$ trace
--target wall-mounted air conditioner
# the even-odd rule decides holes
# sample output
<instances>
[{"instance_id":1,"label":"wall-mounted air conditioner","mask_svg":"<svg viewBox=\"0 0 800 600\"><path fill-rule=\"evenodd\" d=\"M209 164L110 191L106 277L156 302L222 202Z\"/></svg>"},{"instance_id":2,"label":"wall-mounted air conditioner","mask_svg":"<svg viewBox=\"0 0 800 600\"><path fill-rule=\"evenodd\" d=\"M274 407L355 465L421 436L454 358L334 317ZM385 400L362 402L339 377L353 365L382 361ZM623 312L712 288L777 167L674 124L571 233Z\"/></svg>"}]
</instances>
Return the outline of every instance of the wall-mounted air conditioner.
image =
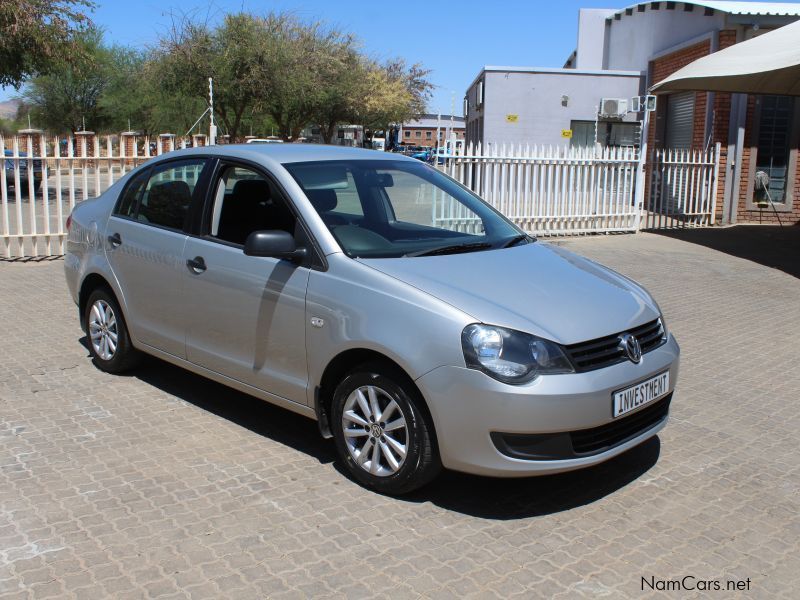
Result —
<instances>
[{"instance_id":1,"label":"wall-mounted air conditioner","mask_svg":"<svg viewBox=\"0 0 800 600\"><path fill-rule=\"evenodd\" d=\"M601 118L622 118L627 114L629 101L628 99L620 98L602 98L600 104L600 109L599 113Z\"/></svg>"}]
</instances>

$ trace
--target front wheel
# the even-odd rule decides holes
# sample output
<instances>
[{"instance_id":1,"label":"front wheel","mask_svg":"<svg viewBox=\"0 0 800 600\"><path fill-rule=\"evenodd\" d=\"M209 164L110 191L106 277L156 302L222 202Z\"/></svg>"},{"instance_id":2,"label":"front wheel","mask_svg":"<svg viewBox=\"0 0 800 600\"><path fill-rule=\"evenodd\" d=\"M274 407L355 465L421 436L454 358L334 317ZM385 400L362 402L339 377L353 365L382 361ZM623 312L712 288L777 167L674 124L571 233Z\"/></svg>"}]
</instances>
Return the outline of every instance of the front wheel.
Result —
<instances>
[{"instance_id":1,"label":"front wheel","mask_svg":"<svg viewBox=\"0 0 800 600\"><path fill-rule=\"evenodd\" d=\"M103 371L114 373L121 373L134 367L139 361L140 355L132 346L122 311L112 293L108 289L100 288L92 292L87 302L84 318L85 330L89 338L89 346L94 364Z\"/></svg>"},{"instance_id":2,"label":"front wheel","mask_svg":"<svg viewBox=\"0 0 800 600\"><path fill-rule=\"evenodd\" d=\"M338 454L353 477L363 485L383 493L398 495L410 492L426 484L436 476L441 468L432 426L423 408L423 400L411 382L395 370L379 363L358 368L343 379L334 392L332 411L332 427Z\"/></svg>"}]
</instances>

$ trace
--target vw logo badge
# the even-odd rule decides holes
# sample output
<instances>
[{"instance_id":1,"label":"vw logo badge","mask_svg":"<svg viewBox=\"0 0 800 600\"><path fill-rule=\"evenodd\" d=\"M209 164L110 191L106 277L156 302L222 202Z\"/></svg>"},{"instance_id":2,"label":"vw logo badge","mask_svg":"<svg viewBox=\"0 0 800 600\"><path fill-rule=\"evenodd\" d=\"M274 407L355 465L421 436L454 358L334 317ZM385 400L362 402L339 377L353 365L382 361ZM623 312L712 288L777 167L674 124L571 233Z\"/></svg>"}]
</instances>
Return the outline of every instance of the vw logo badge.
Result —
<instances>
[{"instance_id":1,"label":"vw logo badge","mask_svg":"<svg viewBox=\"0 0 800 600\"><path fill-rule=\"evenodd\" d=\"M620 347L631 361L635 363L639 363L642 357L641 348L638 339L633 335L629 333L625 333L620 336Z\"/></svg>"}]
</instances>

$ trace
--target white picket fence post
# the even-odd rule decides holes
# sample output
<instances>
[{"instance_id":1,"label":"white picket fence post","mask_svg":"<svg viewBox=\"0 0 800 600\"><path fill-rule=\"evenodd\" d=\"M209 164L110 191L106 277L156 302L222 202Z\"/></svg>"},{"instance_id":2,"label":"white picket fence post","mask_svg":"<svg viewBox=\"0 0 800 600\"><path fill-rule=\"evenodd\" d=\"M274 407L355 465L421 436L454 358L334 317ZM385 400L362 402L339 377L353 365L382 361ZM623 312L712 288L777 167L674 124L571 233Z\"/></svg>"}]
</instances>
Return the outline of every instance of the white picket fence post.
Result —
<instances>
[{"instance_id":1,"label":"white picket fence post","mask_svg":"<svg viewBox=\"0 0 800 600\"><path fill-rule=\"evenodd\" d=\"M521 227L540 236L632 231L656 228L702 226L714 224L718 186L720 144L706 151L656 150L649 153L646 172L648 187L637 172L641 167L639 152L635 148L601 147L576 148L497 143L471 143L449 155L436 158L436 167L472 190ZM66 237L65 220L77 202L99 195L130 170L153 157L175 149L193 146L193 141L169 135L153 137L156 153L151 152L150 136L119 135L102 137L83 132L66 138L65 148L60 138L37 134L27 133L21 150L20 138L0 139L0 149L4 155L4 168L0 174L0 254L6 258L63 255ZM474 233L480 232L481 220L441 190L420 189L419 204L430 202L435 224ZM637 202L636 185L645 191L643 202ZM127 152L125 139L133 139Z\"/></svg>"},{"instance_id":2,"label":"white picket fence post","mask_svg":"<svg viewBox=\"0 0 800 600\"><path fill-rule=\"evenodd\" d=\"M643 228L656 229L696 227L713 225L716 217L717 196L719 188L719 165L721 145L717 143L714 147L703 151L684 149L658 149L651 152L648 162L649 184L650 188L646 198L643 217Z\"/></svg>"},{"instance_id":3,"label":"white picket fence post","mask_svg":"<svg viewBox=\"0 0 800 600\"><path fill-rule=\"evenodd\" d=\"M632 148L561 148L549 146L495 144L468 144L463 155L449 156L437 167L475 192L521 227L536 234L551 235L615 231L636 231L638 213L633 197L638 156ZM454 221L441 210L435 211L437 223L451 227ZM466 230L470 228L464 216L458 216L459 226ZM473 227L478 217L472 217Z\"/></svg>"},{"instance_id":4,"label":"white picket fence post","mask_svg":"<svg viewBox=\"0 0 800 600\"><path fill-rule=\"evenodd\" d=\"M132 153L125 153L125 136L96 136L89 131L67 136L63 147L61 137L29 132L24 135L0 138L0 152L3 156L3 168L0 172L0 256L8 259L51 256L63 254L66 237L66 218L78 202L101 194L129 171L151 157L149 137L133 136ZM191 139L171 137L165 152L194 145ZM138 153L138 143L144 140L144 156ZM163 153L159 143L157 154Z\"/></svg>"}]
</instances>

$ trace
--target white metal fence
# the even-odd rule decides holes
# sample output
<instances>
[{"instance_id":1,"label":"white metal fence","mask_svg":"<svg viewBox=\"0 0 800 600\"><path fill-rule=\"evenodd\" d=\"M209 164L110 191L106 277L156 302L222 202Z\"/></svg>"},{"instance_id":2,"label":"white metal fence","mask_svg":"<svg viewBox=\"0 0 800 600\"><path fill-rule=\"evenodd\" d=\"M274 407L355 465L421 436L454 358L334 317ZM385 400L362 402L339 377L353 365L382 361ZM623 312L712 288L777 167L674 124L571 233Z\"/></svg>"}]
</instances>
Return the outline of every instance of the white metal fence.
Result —
<instances>
[{"instance_id":1,"label":"white metal fence","mask_svg":"<svg viewBox=\"0 0 800 600\"><path fill-rule=\"evenodd\" d=\"M705 151L679 150L654 150L649 157L649 192L646 197L642 227L649 229L708 226L713 224L716 210L716 201L718 192L720 146L718 142L716 146Z\"/></svg>"},{"instance_id":2,"label":"white metal fence","mask_svg":"<svg viewBox=\"0 0 800 600\"><path fill-rule=\"evenodd\" d=\"M468 145L460 155L438 158L437 167L480 195L521 227L536 234L551 235L625 231L655 228L713 225L718 185L719 144L708 152L656 151L650 154L645 186L636 179L641 167L638 152L632 148L562 148L493 144L486 147ZM4 155L4 167L0 172L0 257L27 257L63 255L66 218L77 202L99 195L130 169L160 153L192 145L192 140L161 136L157 138L80 135L64 139L39 135L28 135L0 140L0 152ZM433 198L434 221L450 228L473 232L477 226L474 215L465 214L451 198Z\"/></svg>"},{"instance_id":3,"label":"white metal fence","mask_svg":"<svg viewBox=\"0 0 800 600\"><path fill-rule=\"evenodd\" d=\"M0 135L0 150L4 163L0 175L0 255L9 258L63 255L66 218L76 203L99 195L127 172L139 164L163 152L192 145L192 140L167 136L152 139L144 136L95 136L91 134L63 138L34 134L4 138Z\"/></svg>"},{"instance_id":4,"label":"white metal fence","mask_svg":"<svg viewBox=\"0 0 800 600\"><path fill-rule=\"evenodd\" d=\"M463 155L448 157L438 167L483 198L521 227L534 233L547 235L618 231L634 231L638 228L640 211L635 202L635 189L638 154L634 148L586 148L490 145L468 145ZM436 221L450 225L457 224L469 228L464 216L460 214L452 199L436 206Z\"/></svg>"}]
</instances>

